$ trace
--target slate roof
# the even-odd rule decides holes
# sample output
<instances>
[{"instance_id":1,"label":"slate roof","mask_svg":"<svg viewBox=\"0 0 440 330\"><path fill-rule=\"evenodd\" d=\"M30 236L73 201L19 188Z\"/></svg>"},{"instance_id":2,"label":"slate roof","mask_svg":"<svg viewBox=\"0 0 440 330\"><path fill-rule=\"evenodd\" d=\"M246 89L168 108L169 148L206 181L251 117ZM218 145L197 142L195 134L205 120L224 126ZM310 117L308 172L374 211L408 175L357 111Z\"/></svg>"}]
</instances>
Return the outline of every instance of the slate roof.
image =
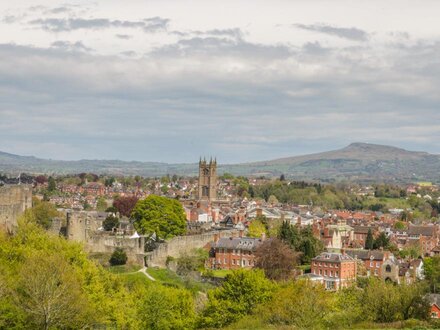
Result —
<instances>
[{"instance_id":1,"label":"slate roof","mask_svg":"<svg viewBox=\"0 0 440 330\"><path fill-rule=\"evenodd\" d=\"M212 246L213 248L236 249L251 251L253 251L262 243L261 239L257 238L253 238L243 237L244 238L236 237L231 237L227 238L220 238L217 243L213 243Z\"/></svg>"},{"instance_id":2,"label":"slate roof","mask_svg":"<svg viewBox=\"0 0 440 330\"><path fill-rule=\"evenodd\" d=\"M355 258L362 260L375 260L380 261L384 260L385 256L385 252L384 251L374 250L347 250L346 253L352 257Z\"/></svg>"},{"instance_id":3,"label":"slate roof","mask_svg":"<svg viewBox=\"0 0 440 330\"><path fill-rule=\"evenodd\" d=\"M334 262L337 262L354 261L354 258L347 254L335 253L324 252L317 256L318 257L313 258L313 261Z\"/></svg>"},{"instance_id":4,"label":"slate roof","mask_svg":"<svg viewBox=\"0 0 440 330\"><path fill-rule=\"evenodd\" d=\"M409 226L408 233L408 235L413 235L430 236L435 236L436 226Z\"/></svg>"},{"instance_id":5,"label":"slate roof","mask_svg":"<svg viewBox=\"0 0 440 330\"><path fill-rule=\"evenodd\" d=\"M440 307L440 294L429 294L428 293L427 298L431 305L434 305L435 304Z\"/></svg>"}]
</instances>

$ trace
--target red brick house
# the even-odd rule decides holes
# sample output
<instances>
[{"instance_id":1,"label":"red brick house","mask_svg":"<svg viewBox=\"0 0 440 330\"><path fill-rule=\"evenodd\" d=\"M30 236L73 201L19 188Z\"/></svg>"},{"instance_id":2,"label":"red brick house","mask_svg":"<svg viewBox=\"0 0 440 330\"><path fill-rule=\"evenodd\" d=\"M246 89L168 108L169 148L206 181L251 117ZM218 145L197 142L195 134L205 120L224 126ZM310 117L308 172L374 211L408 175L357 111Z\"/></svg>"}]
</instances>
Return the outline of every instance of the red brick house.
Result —
<instances>
[{"instance_id":1,"label":"red brick house","mask_svg":"<svg viewBox=\"0 0 440 330\"><path fill-rule=\"evenodd\" d=\"M318 275L323 277L323 284L327 290L337 290L341 288L349 286L356 279L357 269L356 260L344 252L340 253L333 253L325 252L312 259L311 268L311 273L314 275Z\"/></svg>"},{"instance_id":2,"label":"red brick house","mask_svg":"<svg viewBox=\"0 0 440 330\"><path fill-rule=\"evenodd\" d=\"M253 268L254 264L254 253L258 246L263 242L265 238L233 237L219 238L217 234L214 241L211 245L209 263L209 267L213 269L228 269L249 268Z\"/></svg>"},{"instance_id":3,"label":"red brick house","mask_svg":"<svg viewBox=\"0 0 440 330\"><path fill-rule=\"evenodd\" d=\"M384 262L393 256L389 251L373 250L347 250L347 254L356 259L362 262L366 270L368 276L375 276L382 277L382 266Z\"/></svg>"},{"instance_id":4,"label":"red brick house","mask_svg":"<svg viewBox=\"0 0 440 330\"><path fill-rule=\"evenodd\" d=\"M430 313L431 318L440 319L440 294L429 294L427 297L429 302L431 306Z\"/></svg>"}]
</instances>

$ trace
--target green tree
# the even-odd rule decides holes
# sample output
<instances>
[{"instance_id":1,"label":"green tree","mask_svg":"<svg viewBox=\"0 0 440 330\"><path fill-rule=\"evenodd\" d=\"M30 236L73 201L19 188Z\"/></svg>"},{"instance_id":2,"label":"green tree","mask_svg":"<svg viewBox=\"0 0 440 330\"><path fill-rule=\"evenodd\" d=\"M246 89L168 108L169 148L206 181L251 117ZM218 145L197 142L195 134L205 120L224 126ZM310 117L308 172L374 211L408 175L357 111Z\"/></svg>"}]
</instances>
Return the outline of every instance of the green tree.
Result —
<instances>
[{"instance_id":1,"label":"green tree","mask_svg":"<svg viewBox=\"0 0 440 330\"><path fill-rule=\"evenodd\" d=\"M275 287L273 283L265 278L263 270L245 270L241 269L235 271L231 274L227 275L225 281L222 286L209 292L208 295L208 302L199 319L199 326L207 328L217 328L225 326L237 320L250 313L260 304L268 301L272 296Z\"/></svg>"},{"instance_id":2,"label":"green tree","mask_svg":"<svg viewBox=\"0 0 440 330\"><path fill-rule=\"evenodd\" d=\"M33 198L33 207L25 211L25 216L28 221L31 221L36 223L42 227L47 230L51 227L53 219L60 216L60 214L54 205L50 203L45 201L41 201L37 198Z\"/></svg>"},{"instance_id":3,"label":"green tree","mask_svg":"<svg viewBox=\"0 0 440 330\"><path fill-rule=\"evenodd\" d=\"M367 235L365 243L365 249L372 250L374 247L374 241L371 229L369 229Z\"/></svg>"},{"instance_id":4,"label":"green tree","mask_svg":"<svg viewBox=\"0 0 440 330\"><path fill-rule=\"evenodd\" d=\"M113 215L114 214L109 214L103 222L103 227L105 231L110 231L114 229L112 228L117 228L119 224L119 218Z\"/></svg>"},{"instance_id":5,"label":"green tree","mask_svg":"<svg viewBox=\"0 0 440 330\"><path fill-rule=\"evenodd\" d=\"M424 271L426 279L429 285L430 291L433 293L439 293L440 291L440 256L432 256L434 257L429 257L424 259Z\"/></svg>"},{"instance_id":6,"label":"green tree","mask_svg":"<svg viewBox=\"0 0 440 330\"><path fill-rule=\"evenodd\" d=\"M306 280L300 280L289 284L276 292L272 300L259 308L256 314L262 314L267 323L277 326L281 326L285 325L292 326L296 329L312 329L323 328L326 323L326 318L330 315L333 310L332 296L327 293L323 287Z\"/></svg>"},{"instance_id":7,"label":"green tree","mask_svg":"<svg viewBox=\"0 0 440 330\"><path fill-rule=\"evenodd\" d=\"M181 235L186 232L186 216L183 207L178 201L164 197L151 195L146 198L146 199L138 201L132 212L132 217L134 220L134 226L141 234L150 234L155 233L161 238L170 238L174 236Z\"/></svg>"},{"instance_id":8,"label":"green tree","mask_svg":"<svg viewBox=\"0 0 440 330\"><path fill-rule=\"evenodd\" d=\"M109 260L110 265L114 266L117 265L125 265L127 261L127 256L126 252L122 249L120 248L116 248L112 254Z\"/></svg>"},{"instance_id":9,"label":"green tree","mask_svg":"<svg viewBox=\"0 0 440 330\"><path fill-rule=\"evenodd\" d=\"M384 249L388 249L390 243L390 239L388 238L384 232L381 232L378 237L374 240L374 245L373 243L374 249L378 249L382 248Z\"/></svg>"},{"instance_id":10,"label":"green tree","mask_svg":"<svg viewBox=\"0 0 440 330\"><path fill-rule=\"evenodd\" d=\"M248 234L250 237L254 237L257 238L261 237L263 233L267 234L267 230L265 225L259 220L255 219L250 224L248 228Z\"/></svg>"},{"instance_id":11,"label":"green tree","mask_svg":"<svg viewBox=\"0 0 440 330\"><path fill-rule=\"evenodd\" d=\"M23 265L19 274L19 286L18 295L19 305L28 316L28 321L32 324L41 329L61 328L81 328L90 325L91 315L83 306L87 303L85 295L83 294L79 283L73 274L73 270L66 261L60 256L54 255L48 256L43 253L37 253L33 256L28 258Z\"/></svg>"},{"instance_id":12,"label":"green tree","mask_svg":"<svg viewBox=\"0 0 440 330\"><path fill-rule=\"evenodd\" d=\"M141 322L140 328L144 329L159 330L186 329L193 329L195 320L195 310L194 301L189 291L180 289L169 288L154 284L146 288L142 288L136 298L139 301L138 316Z\"/></svg>"},{"instance_id":13,"label":"green tree","mask_svg":"<svg viewBox=\"0 0 440 330\"><path fill-rule=\"evenodd\" d=\"M101 197L100 196L97 200L96 210L98 211L102 211L102 212L106 210L108 206L106 201L105 198Z\"/></svg>"},{"instance_id":14,"label":"green tree","mask_svg":"<svg viewBox=\"0 0 440 330\"><path fill-rule=\"evenodd\" d=\"M180 275L187 275L194 271L200 271L204 270L205 263L209 256L207 251L202 248L200 249L195 249L189 253L182 254L177 260L177 267L176 272Z\"/></svg>"},{"instance_id":15,"label":"green tree","mask_svg":"<svg viewBox=\"0 0 440 330\"><path fill-rule=\"evenodd\" d=\"M56 184L55 180L51 175L48 179L48 191L50 192L54 192L56 189Z\"/></svg>"}]
</instances>

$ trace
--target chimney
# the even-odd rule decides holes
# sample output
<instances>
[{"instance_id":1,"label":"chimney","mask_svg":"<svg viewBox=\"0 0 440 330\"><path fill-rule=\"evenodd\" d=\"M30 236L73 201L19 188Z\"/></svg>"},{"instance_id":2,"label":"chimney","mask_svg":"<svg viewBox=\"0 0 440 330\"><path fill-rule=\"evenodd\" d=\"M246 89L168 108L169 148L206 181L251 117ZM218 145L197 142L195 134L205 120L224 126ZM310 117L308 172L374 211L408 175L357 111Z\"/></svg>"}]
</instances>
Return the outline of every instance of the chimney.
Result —
<instances>
[{"instance_id":1,"label":"chimney","mask_svg":"<svg viewBox=\"0 0 440 330\"><path fill-rule=\"evenodd\" d=\"M342 248L341 250L341 254L345 256L346 255L346 251L345 248Z\"/></svg>"},{"instance_id":2,"label":"chimney","mask_svg":"<svg viewBox=\"0 0 440 330\"><path fill-rule=\"evenodd\" d=\"M215 233L214 236L214 242L217 243L219 241L220 235L219 233Z\"/></svg>"},{"instance_id":3,"label":"chimney","mask_svg":"<svg viewBox=\"0 0 440 330\"><path fill-rule=\"evenodd\" d=\"M261 235L261 241L264 242L266 238L266 233L263 232Z\"/></svg>"},{"instance_id":4,"label":"chimney","mask_svg":"<svg viewBox=\"0 0 440 330\"><path fill-rule=\"evenodd\" d=\"M241 229L239 231L239 237L242 238L244 233L244 231L245 230Z\"/></svg>"},{"instance_id":5,"label":"chimney","mask_svg":"<svg viewBox=\"0 0 440 330\"><path fill-rule=\"evenodd\" d=\"M262 210L263 212L262 207L261 209L260 207L256 209L256 213L257 217L263 216L261 215L263 214Z\"/></svg>"}]
</instances>

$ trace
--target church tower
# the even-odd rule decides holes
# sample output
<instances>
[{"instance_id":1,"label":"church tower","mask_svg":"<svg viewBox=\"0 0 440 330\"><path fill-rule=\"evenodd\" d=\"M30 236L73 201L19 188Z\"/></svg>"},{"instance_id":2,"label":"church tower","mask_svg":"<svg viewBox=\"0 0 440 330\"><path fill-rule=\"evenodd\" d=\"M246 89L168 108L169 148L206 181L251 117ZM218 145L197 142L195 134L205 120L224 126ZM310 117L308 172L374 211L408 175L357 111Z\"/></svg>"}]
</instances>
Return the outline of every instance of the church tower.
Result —
<instances>
[{"instance_id":1,"label":"church tower","mask_svg":"<svg viewBox=\"0 0 440 330\"><path fill-rule=\"evenodd\" d=\"M200 159L199 164L199 170L198 193L198 200L207 200L212 201L216 200L217 196L217 165L216 161L211 159L208 164L204 158L204 160Z\"/></svg>"}]
</instances>

